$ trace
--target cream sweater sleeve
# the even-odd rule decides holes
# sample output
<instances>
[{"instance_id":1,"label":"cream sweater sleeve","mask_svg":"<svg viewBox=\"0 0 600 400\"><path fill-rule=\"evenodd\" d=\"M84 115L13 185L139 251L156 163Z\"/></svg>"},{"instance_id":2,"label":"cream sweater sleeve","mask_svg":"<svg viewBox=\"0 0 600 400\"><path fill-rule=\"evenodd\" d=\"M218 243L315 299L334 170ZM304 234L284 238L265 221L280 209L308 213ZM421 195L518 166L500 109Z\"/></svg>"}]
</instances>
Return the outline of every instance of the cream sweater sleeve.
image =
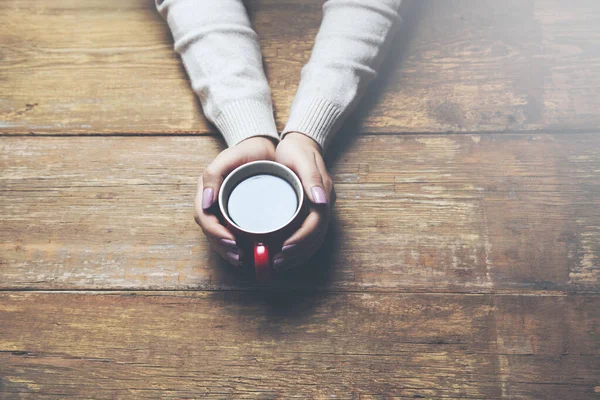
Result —
<instances>
[{"instance_id":1,"label":"cream sweater sleeve","mask_svg":"<svg viewBox=\"0 0 600 400\"><path fill-rule=\"evenodd\" d=\"M290 117L282 135L294 131L303 133L313 138L325 150L330 141L344 120L357 104L368 84L375 77L383 56L384 50L393 30L400 20L399 11L401 0L328 0L323 7L323 20L315 42L309 62L303 69L299 87L290 111Z\"/></svg>"},{"instance_id":2,"label":"cream sweater sleeve","mask_svg":"<svg viewBox=\"0 0 600 400\"><path fill-rule=\"evenodd\" d=\"M277 139L272 107L271 93L264 74L259 45L241 0L156 0L158 10L168 22L174 38L176 51L180 53L194 90L200 98L205 114L219 129L230 147L251 136L269 136ZM282 134L297 131L312 137L324 150L343 121L355 106L369 83L375 76L383 55L385 44L399 16L400 0L328 0L323 7L323 20L309 61L303 69L299 87L290 111L290 117Z\"/></svg>"},{"instance_id":3,"label":"cream sweater sleeve","mask_svg":"<svg viewBox=\"0 0 600 400\"><path fill-rule=\"evenodd\" d=\"M254 136L268 136L279 140L273 116L271 93L263 70L261 55L256 33L252 29L242 0L156 0L157 9L169 24L175 43L175 49L180 55L191 82L193 89L201 101L205 115L220 130L228 145L232 146L247 138Z\"/></svg>"}]
</instances>

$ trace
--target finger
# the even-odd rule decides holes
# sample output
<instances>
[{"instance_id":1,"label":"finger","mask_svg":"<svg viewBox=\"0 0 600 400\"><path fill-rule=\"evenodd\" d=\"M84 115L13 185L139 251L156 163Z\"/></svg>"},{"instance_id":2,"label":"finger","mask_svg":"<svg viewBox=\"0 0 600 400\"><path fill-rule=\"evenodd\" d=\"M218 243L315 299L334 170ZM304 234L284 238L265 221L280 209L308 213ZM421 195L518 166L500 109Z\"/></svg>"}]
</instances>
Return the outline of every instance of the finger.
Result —
<instances>
[{"instance_id":1,"label":"finger","mask_svg":"<svg viewBox=\"0 0 600 400\"><path fill-rule=\"evenodd\" d=\"M211 207L215 203L221 185L225 177L236 168L250 161L250 157L241 155L230 149L226 149L217 156L209 165L205 170L202 176L203 185L202 186L201 207L205 210Z\"/></svg>"},{"instance_id":2,"label":"finger","mask_svg":"<svg viewBox=\"0 0 600 400\"><path fill-rule=\"evenodd\" d=\"M216 216L212 214L210 214L203 210L199 212L195 213L195 219L198 224L202 229L205 234L209 237L213 239L220 240L227 240L235 242L235 238L233 234L224 226L220 224L220 222Z\"/></svg>"},{"instance_id":3,"label":"finger","mask_svg":"<svg viewBox=\"0 0 600 400\"><path fill-rule=\"evenodd\" d=\"M229 241L220 240L216 240L208 236L207 237L212 247L224 260L233 265L237 267L242 266L243 252L240 248L235 245L235 242Z\"/></svg>"},{"instance_id":4,"label":"finger","mask_svg":"<svg viewBox=\"0 0 600 400\"><path fill-rule=\"evenodd\" d=\"M301 246L303 242L310 240L311 236L318 234L323 227L326 217L322 211L320 210L313 209L308 215L303 222L299 229L296 231L284 242L283 247L285 247L293 244L297 246Z\"/></svg>"},{"instance_id":5,"label":"finger","mask_svg":"<svg viewBox=\"0 0 600 400\"><path fill-rule=\"evenodd\" d=\"M283 246L282 251L274 255L273 260L274 266L277 270L281 271L293 268L304 263L316 253L316 252L322 245L326 238L327 226L326 224L324 227L320 227L303 240L295 244L288 244Z\"/></svg>"},{"instance_id":6,"label":"finger","mask_svg":"<svg viewBox=\"0 0 600 400\"><path fill-rule=\"evenodd\" d=\"M321 175L323 182L325 186L328 186L326 180L331 180L324 161L321 155L314 154L314 160L315 164L319 171ZM327 187L324 188L327 189Z\"/></svg>"},{"instance_id":7,"label":"finger","mask_svg":"<svg viewBox=\"0 0 600 400\"><path fill-rule=\"evenodd\" d=\"M329 201L328 204L332 207L335 203L336 199L336 195L335 190L331 176L328 172L323 158L319 155L320 156L315 156L315 161L318 168L321 174L325 190L327 194L327 197Z\"/></svg>"},{"instance_id":8,"label":"finger","mask_svg":"<svg viewBox=\"0 0 600 400\"><path fill-rule=\"evenodd\" d=\"M208 212L201 207L201 197L197 196L195 203L195 220L202 229L213 249L227 262L237 267L241 266L242 255L242 251L237 245L234 235L225 227L221 225L218 219L215 215Z\"/></svg>"},{"instance_id":9,"label":"finger","mask_svg":"<svg viewBox=\"0 0 600 400\"><path fill-rule=\"evenodd\" d=\"M297 243L298 244L284 245L282 248L281 254L283 254L287 257L296 257L306 252L315 247L319 247L323 242L326 236L328 226L320 227L303 240Z\"/></svg>"},{"instance_id":10,"label":"finger","mask_svg":"<svg viewBox=\"0 0 600 400\"><path fill-rule=\"evenodd\" d=\"M197 194L195 200L195 211L194 218L196 222L202 229L207 236L216 240L227 240L235 242L235 237L227 228L221 225L216 215L209 212L202 207L203 200L202 195L203 192L202 187L203 181L200 177Z\"/></svg>"},{"instance_id":11,"label":"finger","mask_svg":"<svg viewBox=\"0 0 600 400\"><path fill-rule=\"evenodd\" d=\"M293 158L293 160L287 164L299 177L302 183L304 190L311 201L316 204L327 204L327 196L325 191L321 173L315 161L315 154L311 152L304 152L304 153Z\"/></svg>"},{"instance_id":12,"label":"finger","mask_svg":"<svg viewBox=\"0 0 600 400\"><path fill-rule=\"evenodd\" d=\"M322 245L324 241L325 235L321 240L312 242L306 246L302 246L301 251L291 250L293 251L286 251L275 255L273 260L274 266L280 273L297 267L306 263L311 258L312 258Z\"/></svg>"},{"instance_id":13,"label":"finger","mask_svg":"<svg viewBox=\"0 0 600 400\"><path fill-rule=\"evenodd\" d=\"M314 248L318 248L323 242L326 236L326 229L324 229L325 232L320 231L316 232L305 240L297 244L283 246L282 251L274 255L274 259L275 258L280 255L285 256L285 258L297 258L304 255L309 252Z\"/></svg>"}]
</instances>

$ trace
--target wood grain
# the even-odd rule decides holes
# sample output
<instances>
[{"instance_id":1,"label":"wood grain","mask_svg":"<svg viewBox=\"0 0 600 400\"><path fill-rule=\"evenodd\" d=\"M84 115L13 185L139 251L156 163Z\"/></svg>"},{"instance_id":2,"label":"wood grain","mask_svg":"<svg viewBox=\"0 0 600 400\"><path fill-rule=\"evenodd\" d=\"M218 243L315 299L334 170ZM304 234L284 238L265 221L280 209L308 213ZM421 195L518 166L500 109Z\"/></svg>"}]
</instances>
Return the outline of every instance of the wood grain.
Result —
<instances>
[{"instance_id":1,"label":"wood grain","mask_svg":"<svg viewBox=\"0 0 600 400\"><path fill-rule=\"evenodd\" d=\"M406 132L572 130L596 129L600 124L600 4L594 0L567 2L552 0L515 0L500 2L489 0L417 1L409 8L380 77L344 130L363 132ZM71 1L6 0L0 3L0 132L7 134L211 133L215 131L203 117L177 56L172 50L172 40L166 26L157 14L152 0L99 0ZM322 0L255 0L247 2L253 23L260 36L267 72L272 89L278 126L283 127L296 89L301 67L308 60L314 37L320 24Z\"/></svg>"},{"instance_id":2,"label":"wood grain","mask_svg":"<svg viewBox=\"0 0 600 400\"><path fill-rule=\"evenodd\" d=\"M145 292L104 294L48 293L0 293L0 388L3 395L33 397L145 398L149 397L190 398L204 396L211 398L332 398L355 399L362 395L395 396L402 398L553 398L592 399L600 370L597 329L600 316L597 296L409 295L405 294L201 292L193 293Z\"/></svg>"},{"instance_id":3,"label":"wood grain","mask_svg":"<svg viewBox=\"0 0 600 400\"><path fill-rule=\"evenodd\" d=\"M153 0L7 0L0 2L0 135L0 222L0 398L290 398L387 399L395 398L596 399L600 390L600 94L600 5L597 1L521 0L426 0L412 2L381 73L331 149L328 162L339 194L336 212L325 247L307 265L280 277L271 288L254 284L251 272L233 270L211 250L191 217L196 178L224 145L204 118ZM307 60L320 22L322 0L253 0L245 2L260 39L280 129L285 124L302 66Z\"/></svg>"},{"instance_id":4,"label":"wood grain","mask_svg":"<svg viewBox=\"0 0 600 400\"><path fill-rule=\"evenodd\" d=\"M550 134L524 135L496 134L492 135L450 135L362 136L342 148L338 142L329 160L338 195L336 214L328 240L320 254L303 268L284 277L278 285L297 289L433 292L585 292L598 293L600 275L600 173L600 134ZM227 267L210 248L192 218L196 178L220 149L220 140L204 137L20 138L2 138L0 154L0 228L1 258L0 287L6 289L224 289L253 287L251 276Z\"/></svg>"}]
</instances>

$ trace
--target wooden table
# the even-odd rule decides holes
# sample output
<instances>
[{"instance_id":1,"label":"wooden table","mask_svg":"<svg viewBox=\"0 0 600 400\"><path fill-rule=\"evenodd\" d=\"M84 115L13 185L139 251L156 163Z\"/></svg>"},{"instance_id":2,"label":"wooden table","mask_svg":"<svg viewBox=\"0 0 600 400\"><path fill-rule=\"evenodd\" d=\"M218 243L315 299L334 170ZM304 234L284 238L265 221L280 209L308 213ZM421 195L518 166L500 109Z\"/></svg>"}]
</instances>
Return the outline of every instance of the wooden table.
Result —
<instances>
[{"instance_id":1,"label":"wooden table","mask_svg":"<svg viewBox=\"0 0 600 400\"><path fill-rule=\"evenodd\" d=\"M413 2L379 78L343 129L327 158L339 197L327 244L307 266L284 277L272 288L261 287L217 258L192 220L196 178L224 144L202 115L166 28L150 0L3 0L0 4L0 214L0 398L293 398L456 398L599 399L600 392L600 3L596 0L436 0ZM282 128L320 21L321 0L254 0L247 4L260 38L268 76L272 86L278 126Z\"/></svg>"}]
</instances>

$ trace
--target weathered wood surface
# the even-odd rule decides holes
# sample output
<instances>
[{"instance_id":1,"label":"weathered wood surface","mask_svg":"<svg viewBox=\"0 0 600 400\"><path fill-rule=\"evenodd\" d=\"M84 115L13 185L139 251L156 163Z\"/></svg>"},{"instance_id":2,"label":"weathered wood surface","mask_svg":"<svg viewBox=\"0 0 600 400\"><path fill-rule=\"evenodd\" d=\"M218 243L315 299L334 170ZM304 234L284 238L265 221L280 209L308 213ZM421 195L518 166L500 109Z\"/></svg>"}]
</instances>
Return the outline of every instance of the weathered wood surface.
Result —
<instances>
[{"instance_id":1,"label":"weathered wood surface","mask_svg":"<svg viewBox=\"0 0 600 400\"><path fill-rule=\"evenodd\" d=\"M216 137L164 137L173 133L214 134L191 90L167 29L150 0L6 0L0 2L0 135L0 183L0 398L316 398L380 399L387 398L596 399L600 390L600 131L600 3L594 0L561 1L557 0L414 0L380 76L330 152L329 161L339 197L328 243L307 266L285 276L267 291L217 258L191 219L196 178L222 147ZM279 127L284 126L302 65L307 61L319 25L322 0L248 0L252 22L259 33ZM31 133L56 135L101 134L97 137L9 137ZM160 137L114 137L136 133L164 135Z\"/></svg>"},{"instance_id":2,"label":"weathered wood surface","mask_svg":"<svg viewBox=\"0 0 600 400\"><path fill-rule=\"evenodd\" d=\"M537 134L361 136L331 154L330 164L339 199L329 241L316 259L280 284L294 287L324 290L420 291L435 292L503 292L557 291L598 293L600 274L600 134ZM4 138L0 142L1 288L72 289L209 289L251 287L251 279L224 264L211 249L192 219L196 179L220 148L221 141L207 137L96 137Z\"/></svg>"},{"instance_id":3,"label":"weathered wood surface","mask_svg":"<svg viewBox=\"0 0 600 400\"><path fill-rule=\"evenodd\" d=\"M450 398L591 399L597 396L600 367L598 328L600 313L597 296L531 296L331 293L275 294L248 292L200 292L194 293L142 292L105 294L47 293L0 293L0 389L6 397L22 395L56 397L74 396L90 398L196 398L201 395L213 398L330 398L357 399L360 395L397 396L401 398Z\"/></svg>"},{"instance_id":4,"label":"weathered wood surface","mask_svg":"<svg viewBox=\"0 0 600 400\"><path fill-rule=\"evenodd\" d=\"M345 129L364 132L406 132L568 130L599 128L600 118L600 3L595 0L513 0L500 2L493 0L418 0L407 11L406 22L396 38L389 58L378 81L369 92L359 111ZM8 134L49 133L66 134L89 133L206 133L214 130L203 117L178 57L172 50L172 40L166 26L156 12L153 0L97 0L75 1L3 0L0 5L0 132ZM259 34L276 110L278 126L283 127L296 89L301 67L308 59L320 21L322 0L256 0L247 2L254 25Z\"/></svg>"}]
</instances>

